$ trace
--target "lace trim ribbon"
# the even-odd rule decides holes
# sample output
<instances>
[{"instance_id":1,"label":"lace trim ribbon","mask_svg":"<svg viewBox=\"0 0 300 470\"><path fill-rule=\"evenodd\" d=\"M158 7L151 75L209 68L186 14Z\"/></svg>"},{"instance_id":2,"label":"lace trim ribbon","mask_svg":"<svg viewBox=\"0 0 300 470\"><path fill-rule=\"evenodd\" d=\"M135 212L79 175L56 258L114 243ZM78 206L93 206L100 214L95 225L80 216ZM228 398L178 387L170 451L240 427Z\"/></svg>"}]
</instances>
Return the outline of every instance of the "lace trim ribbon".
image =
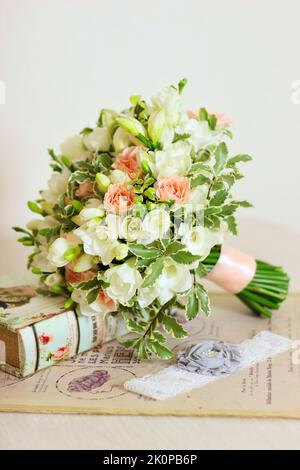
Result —
<instances>
[{"instance_id":1,"label":"lace trim ribbon","mask_svg":"<svg viewBox=\"0 0 300 470\"><path fill-rule=\"evenodd\" d=\"M232 374L217 376L213 376L203 375L187 371L179 368L174 364L156 373L139 378L132 379L124 383L125 389L129 391L159 400L162 400L173 397L179 394L188 392L195 388L202 387ZM253 338L236 345L241 353L241 361L239 370L246 368L251 366L292 348L293 341L285 337L266 331L262 331Z\"/></svg>"}]
</instances>

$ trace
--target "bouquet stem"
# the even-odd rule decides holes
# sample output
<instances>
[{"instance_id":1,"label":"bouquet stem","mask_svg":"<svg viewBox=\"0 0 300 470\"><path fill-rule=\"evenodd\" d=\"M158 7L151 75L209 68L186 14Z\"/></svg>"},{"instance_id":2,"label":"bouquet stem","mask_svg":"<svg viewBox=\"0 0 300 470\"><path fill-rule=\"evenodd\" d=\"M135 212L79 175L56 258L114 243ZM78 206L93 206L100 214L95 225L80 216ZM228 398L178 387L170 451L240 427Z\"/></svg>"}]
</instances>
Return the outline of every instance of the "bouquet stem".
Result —
<instances>
[{"instance_id":1,"label":"bouquet stem","mask_svg":"<svg viewBox=\"0 0 300 470\"><path fill-rule=\"evenodd\" d=\"M288 293L289 281L289 276L285 273L281 267L275 266L260 260L256 260L256 270L252 279L246 287L235 295L255 313L270 318L272 317L272 310L277 310L286 298ZM212 270L219 260L221 252L221 246L219 245L214 247L209 255L203 262L208 273Z\"/></svg>"}]
</instances>

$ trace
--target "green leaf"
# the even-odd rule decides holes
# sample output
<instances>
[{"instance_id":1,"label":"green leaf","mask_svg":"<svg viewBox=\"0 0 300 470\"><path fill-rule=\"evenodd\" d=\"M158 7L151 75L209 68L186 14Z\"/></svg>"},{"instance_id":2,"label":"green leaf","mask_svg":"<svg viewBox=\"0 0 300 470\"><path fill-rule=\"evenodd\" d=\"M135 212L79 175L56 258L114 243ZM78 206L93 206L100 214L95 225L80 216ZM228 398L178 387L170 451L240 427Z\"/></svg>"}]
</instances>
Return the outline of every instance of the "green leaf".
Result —
<instances>
[{"instance_id":1,"label":"green leaf","mask_svg":"<svg viewBox=\"0 0 300 470\"><path fill-rule=\"evenodd\" d=\"M209 202L210 206L218 206L222 205L225 201L228 195L228 191L226 190L221 190L217 192L216 192Z\"/></svg>"},{"instance_id":2,"label":"green leaf","mask_svg":"<svg viewBox=\"0 0 300 470\"><path fill-rule=\"evenodd\" d=\"M152 334L153 338L159 342L159 343L163 343L166 342L166 338L161 332L157 331L153 331Z\"/></svg>"},{"instance_id":3,"label":"green leaf","mask_svg":"<svg viewBox=\"0 0 300 470\"><path fill-rule=\"evenodd\" d=\"M86 299L88 303L89 304L93 303L97 298L99 293L99 287L97 287L89 291L86 297Z\"/></svg>"},{"instance_id":4,"label":"green leaf","mask_svg":"<svg viewBox=\"0 0 300 470\"><path fill-rule=\"evenodd\" d=\"M222 175L222 179L227 185L229 189L233 186L235 182L235 178L234 175Z\"/></svg>"},{"instance_id":5,"label":"green leaf","mask_svg":"<svg viewBox=\"0 0 300 470\"><path fill-rule=\"evenodd\" d=\"M204 264L202 263L201 262L195 270L195 272L200 278L203 277L204 277L209 273L210 269Z\"/></svg>"},{"instance_id":6,"label":"green leaf","mask_svg":"<svg viewBox=\"0 0 300 470\"><path fill-rule=\"evenodd\" d=\"M28 201L27 204L28 207L32 212L40 214L43 214L43 212L41 208L34 202L32 201Z\"/></svg>"},{"instance_id":7,"label":"green leaf","mask_svg":"<svg viewBox=\"0 0 300 470\"><path fill-rule=\"evenodd\" d=\"M72 174L69 180L69 182L74 181L80 184L81 183L85 182L88 178L89 180L89 176L86 172L78 171L78 170L73 173Z\"/></svg>"},{"instance_id":8,"label":"green leaf","mask_svg":"<svg viewBox=\"0 0 300 470\"><path fill-rule=\"evenodd\" d=\"M145 329L145 328L136 322L132 319L131 318L127 320L127 326L129 330L138 333L144 333Z\"/></svg>"},{"instance_id":9,"label":"green leaf","mask_svg":"<svg viewBox=\"0 0 300 470\"><path fill-rule=\"evenodd\" d=\"M252 161L252 157L250 155L244 154L239 154L229 159L226 166L229 168L230 168L234 167L237 163L242 162L247 162Z\"/></svg>"},{"instance_id":10,"label":"green leaf","mask_svg":"<svg viewBox=\"0 0 300 470\"><path fill-rule=\"evenodd\" d=\"M222 208L222 214L223 216L227 216L231 215L236 211L237 207L235 204L227 204L229 205L224 205Z\"/></svg>"},{"instance_id":11,"label":"green leaf","mask_svg":"<svg viewBox=\"0 0 300 470\"><path fill-rule=\"evenodd\" d=\"M149 247L149 248L144 245L140 244L129 244L128 247L130 252L136 256L139 257L148 259L151 258L156 258L162 254L161 250L157 248L153 247Z\"/></svg>"},{"instance_id":12,"label":"green leaf","mask_svg":"<svg viewBox=\"0 0 300 470\"><path fill-rule=\"evenodd\" d=\"M200 171L204 171L211 172L211 168L210 166L205 164L201 162L196 162L191 165L190 172L188 173L193 174L195 172Z\"/></svg>"},{"instance_id":13,"label":"green leaf","mask_svg":"<svg viewBox=\"0 0 300 470\"><path fill-rule=\"evenodd\" d=\"M216 128L217 122L217 118L214 114L210 114L208 117L208 121L209 127L211 130L215 130Z\"/></svg>"},{"instance_id":14,"label":"green leaf","mask_svg":"<svg viewBox=\"0 0 300 470\"><path fill-rule=\"evenodd\" d=\"M239 200L241 201L234 200L233 203L240 207L246 208L250 208L254 206L248 201L246 200Z\"/></svg>"},{"instance_id":15,"label":"green leaf","mask_svg":"<svg viewBox=\"0 0 300 470\"><path fill-rule=\"evenodd\" d=\"M181 133L183 134L177 133L175 131L174 137L172 143L176 143L176 142L188 139L190 136L191 138L191 133Z\"/></svg>"},{"instance_id":16,"label":"green leaf","mask_svg":"<svg viewBox=\"0 0 300 470\"><path fill-rule=\"evenodd\" d=\"M171 255L171 258L175 261L180 264L190 264L200 259L200 256L194 255L187 251L179 251L179 252L173 255Z\"/></svg>"},{"instance_id":17,"label":"green leaf","mask_svg":"<svg viewBox=\"0 0 300 470\"><path fill-rule=\"evenodd\" d=\"M175 317L165 314L164 313L161 317L161 322L166 332L170 335L175 338L183 338L187 336L188 334L181 324L177 321Z\"/></svg>"},{"instance_id":18,"label":"green leaf","mask_svg":"<svg viewBox=\"0 0 300 470\"><path fill-rule=\"evenodd\" d=\"M199 311L199 304L198 299L194 291L188 296L188 300L185 309L186 314L186 318L190 321L192 320L198 315Z\"/></svg>"},{"instance_id":19,"label":"green leaf","mask_svg":"<svg viewBox=\"0 0 300 470\"><path fill-rule=\"evenodd\" d=\"M210 207L206 209L205 210L205 216L209 216L219 214L222 212L222 208L220 207Z\"/></svg>"},{"instance_id":20,"label":"green leaf","mask_svg":"<svg viewBox=\"0 0 300 470\"><path fill-rule=\"evenodd\" d=\"M160 258L150 265L146 273L146 275L143 282L142 287L143 288L149 287L153 285L162 272L164 264L164 258Z\"/></svg>"},{"instance_id":21,"label":"green leaf","mask_svg":"<svg viewBox=\"0 0 300 470\"><path fill-rule=\"evenodd\" d=\"M167 246L165 251L165 255L169 256L170 255L176 254L179 251L181 251L185 249L185 245L177 241L173 241L175 242L172 242Z\"/></svg>"},{"instance_id":22,"label":"green leaf","mask_svg":"<svg viewBox=\"0 0 300 470\"><path fill-rule=\"evenodd\" d=\"M168 348L164 346L157 341L149 339L147 339L147 345L148 349L152 352L159 358L165 360L172 359L173 355L172 351Z\"/></svg>"},{"instance_id":23,"label":"green leaf","mask_svg":"<svg viewBox=\"0 0 300 470\"><path fill-rule=\"evenodd\" d=\"M185 78L184 78L180 80L178 84L178 93L181 94L183 90L186 85L188 80Z\"/></svg>"},{"instance_id":24,"label":"green leaf","mask_svg":"<svg viewBox=\"0 0 300 470\"><path fill-rule=\"evenodd\" d=\"M87 127L83 128L80 132L81 135L87 135L91 133L92 131L93 133L93 129L89 127Z\"/></svg>"},{"instance_id":25,"label":"green leaf","mask_svg":"<svg viewBox=\"0 0 300 470\"><path fill-rule=\"evenodd\" d=\"M86 281L81 283L76 286L77 289L85 290L89 290L92 289L97 286L100 287L100 282L96 277L88 281Z\"/></svg>"},{"instance_id":26,"label":"green leaf","mask_svg":"<svg viewBox=\"0 0 300 470\"><path fill-rule=\"evenodd\" d=\"M144 360L148 358L148 356L147 351L145 345L143 341L140 341L140 342L138 346L138 358L142 360Z\"/></svg>"},{"instance_id":27,"label":"green leaf","mask_svg":"<svg viewBox=\"0 0 300 470\"><path fill-rule=\"evenodd\" d=\"M202 108L199 109L199 120L202 121L207 121L208 119L208 113L206 109L202 107Z\"/></svg>"},{"instance_id":28,"label":"green leaf","mask_svg":"<svg viewBox=\"0 0 300 470\"><path fill-rule=\"evenodd\" d=\"M210 184L211 182L209 178L205 176L200 174L193 178L192 177L190 184L192 190L195 186L206 184Z\"/></svg>"},{"instance_id":29,"label":"green leaf","mask_svg":"<svg viewBox=\"0 0 300 470\"><path fill-rule=\"evenodd\" d=\"M208 294L205 288L200 284L198 284L196 288L196 295L199 301L199 306L202 312L207 316L209 316L211 312L210 302Z\"/></svg>"},{"instance_id":30,"label":"green leaf","mask_svg":"<svg viewBox=\"0 0 300 470\"><path fill-rule=\"evenodd\" d=\"M122 340L121 337L119 341L122 346L126 348L132 348L136 346L141 340L141 338L140 337L136 337L128 340Z\"/></svg>"},{"instance_id":31,"label":"green leaf","mask_svg":"<svg viewBox=\"0 0 300 470\"><path fill-rule=\"evenodd\" d=\"M228 156L228 150L226 144L222 141L218 146L215 152L215 158L214 171L216 175L218 175L222 172L226 165L226 163Z\"/></svg>"},{"instance_id":32,"label":"green leaf","mask_svg":"<svg viewBox=\"0 0 300 470\"><path fill-rule=\"evenodd\" d=\"M235 217L231 215L226 218L225 219L226 222L229 230L233 235L237 235L238 231L237 223Z\"/></svg>"}]
</instances>

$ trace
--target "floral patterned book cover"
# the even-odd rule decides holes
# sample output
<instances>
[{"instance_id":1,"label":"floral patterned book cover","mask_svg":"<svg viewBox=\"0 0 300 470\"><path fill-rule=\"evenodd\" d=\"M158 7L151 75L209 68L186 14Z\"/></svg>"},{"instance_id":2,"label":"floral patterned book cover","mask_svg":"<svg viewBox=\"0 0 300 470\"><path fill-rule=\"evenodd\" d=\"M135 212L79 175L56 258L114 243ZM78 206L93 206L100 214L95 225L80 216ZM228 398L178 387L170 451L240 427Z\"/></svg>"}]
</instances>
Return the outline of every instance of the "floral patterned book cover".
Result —
<instances>
[{"instance_id":1,"label":"floral patterned book cover","mask_svg":"<svg viewBox=\"0 0 300 470\"><path fill-rule=\"evenodd\" d=\"M83 352L126 333L125 323L114 317L103 317L99 315L89 317L78 315L75 311L64 309L64 299L60 297L43 297L36 295L36 285L21 285L20 286L0 288L0 370L22 377L28 376L39 370L57 363L62 360Z\"/></svg>"}]
</instances>

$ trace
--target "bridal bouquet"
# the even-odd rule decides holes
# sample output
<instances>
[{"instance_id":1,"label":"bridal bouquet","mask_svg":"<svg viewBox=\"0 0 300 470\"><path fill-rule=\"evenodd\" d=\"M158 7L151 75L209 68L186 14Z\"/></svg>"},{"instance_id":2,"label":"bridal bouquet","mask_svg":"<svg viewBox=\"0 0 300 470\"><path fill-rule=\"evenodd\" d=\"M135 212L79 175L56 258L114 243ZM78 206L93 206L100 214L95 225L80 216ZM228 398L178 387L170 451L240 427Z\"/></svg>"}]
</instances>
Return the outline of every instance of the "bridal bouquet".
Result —
<instances>
[{"instance_id":1,"label":"bridal bouquet","mask_svg":"<svg viewBox=\"0 0 300 470\"><path fill-rule=\"evenodd\" d=\"M277 308L287 294L288 278L281 269L255 260L222 244L226 232L237 233L235 213L239 207L249 208L251 203L233 197L231 191L236 181L242 178L238 164L250 161L251 157L245 154L229 157L227 143L232 136L229 128L229 121L224 114L208 112L205 108L187 112L182 107L181 95L187 80L181 80L177 86L169 86L146 102L139 96L131 96L129 108L118 113L110 109L102 109L95 128L87 127L61 145L59 154L49 150L53 172L47 190L41 191L39 200L28 203L29 208L42 217L29 222L26 229L14 227L16 231L23 233L19 241L25 245L34 246L34 251L29 258L29 266L45 286L38 291L42 295L64 294L66 298L65 308L76 307L82 315L122 315L127 322L128 330L136 333L135 337L122 343L127 347L136 348L141 359L153 354L165 360L173 355L165 344L165 333L177 338L183 338L188 334L172 313L173 307L184 306L187 320L192 320L201 312L208 316L210 312L209 297L202 283L203 277L207 277L239 296L252 310L264 315L272 315L268 308Z\"/></svg>"}]
</instances>

